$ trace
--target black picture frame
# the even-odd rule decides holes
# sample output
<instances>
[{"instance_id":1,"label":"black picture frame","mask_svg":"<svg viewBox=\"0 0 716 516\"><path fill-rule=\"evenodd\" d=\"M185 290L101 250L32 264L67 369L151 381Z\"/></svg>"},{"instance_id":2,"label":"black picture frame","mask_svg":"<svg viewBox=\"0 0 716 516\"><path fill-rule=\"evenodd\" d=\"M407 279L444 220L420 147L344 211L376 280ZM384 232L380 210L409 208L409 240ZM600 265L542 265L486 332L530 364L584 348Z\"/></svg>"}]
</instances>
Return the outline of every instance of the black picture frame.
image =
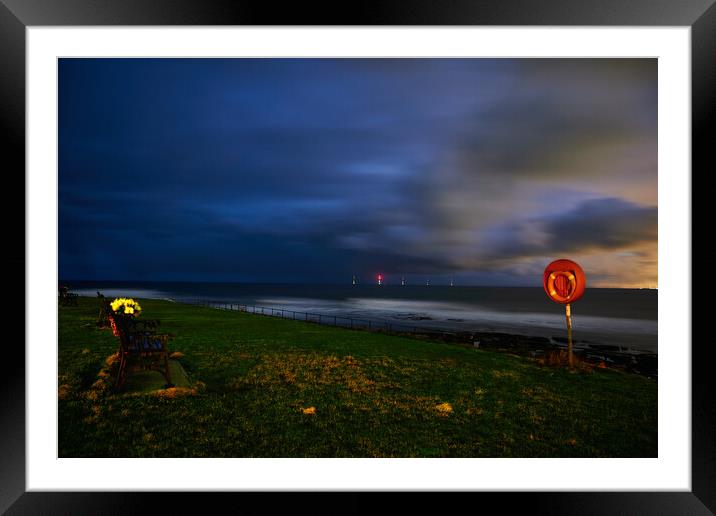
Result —
<instances>
[{"instance_id":1,"label":"black picture frame","mask_svg":"<svg viewBox=\"0 0 716 516\"><path fill-rule=\"evenodd\" d=\"M25 277L9 272L25 268L25 226L17 223L19 213L24 213L25 143L25 30L27 26L140 25L456 25L691 26L692 120L692 180L715 170L710 134L714 134L716 85L716 0L454 0L447 2L433 0L338 2L297 2L278 5L269 1L211 0L0 0L0 115L2 140L6 147L4 180L17 182L15 199L21 206L2 203L4 219L16 221L4 227L4 240L13 250L6 264L6 293L13 293L13 306L24 305ZM711 396L715 389L710 343L692 340L692 486L691 492L478 493L479 503L498 503L501 511L525 504L538 514L713 514L716 510L716 412ZM3 365L0 376L0 510L12 514L79 514L134 513L150 507L147 502L159 499L165 511L185 513L191 507L183 493L109 493L25 492L25 371L24 326L17 321L10 326L21 335L10 338L4 332ZM341 513L375 506L371 497L348 493ZM692 302L692 320L699 320L700 307ZM423 498L418 494L412 498L426 508ZM705 245L703 239L692 244L692 257L696 246ZM266 496L260 496L265 509L270 509ZM691 272L685 271L683 281L691 282ZM227 499L233 494L213 494Z\"/></svg>"}]
</instances>

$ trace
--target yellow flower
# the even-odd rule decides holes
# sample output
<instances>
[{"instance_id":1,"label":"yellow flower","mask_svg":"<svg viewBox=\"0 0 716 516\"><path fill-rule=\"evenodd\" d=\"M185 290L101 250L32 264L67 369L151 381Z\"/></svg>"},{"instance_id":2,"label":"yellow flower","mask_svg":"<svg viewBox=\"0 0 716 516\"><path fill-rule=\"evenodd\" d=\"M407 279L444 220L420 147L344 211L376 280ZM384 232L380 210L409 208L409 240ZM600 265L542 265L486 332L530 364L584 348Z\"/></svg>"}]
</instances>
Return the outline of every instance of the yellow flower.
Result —
<instances>
[{"instance_id":1,"label":"yellow flower","mask_svg":"<svg viewBox=\"0 0 716 516\"><path fill-rule=\"evenodd\" d=\"M113 311L118 313L122 313L132 315L138 315L141 311L141 306L137 302L130 298L116 298L110 305Z\"/></svg>"},{"instance_id":2,"label":"yellow flower","mask_svg":"<svg viewBox=\"0 0 716 516\"><path fill-rule=\"evenodd\" d=\"M302 409L303 414L310 415L315 415L316 413L316 408L313 406L310 407Z\"/></svg>"},{"instance_id":3,"label":"yellow flower","mask_svg":"<svg viewBox=\"0 0 716 516\"><path fill-rule=\"evenodd\" d=\"M447 414L452 413L453 409L450 403L445 402L445 403L440 404L435 407L440 413Z\"/></svg>"}]
</instances>

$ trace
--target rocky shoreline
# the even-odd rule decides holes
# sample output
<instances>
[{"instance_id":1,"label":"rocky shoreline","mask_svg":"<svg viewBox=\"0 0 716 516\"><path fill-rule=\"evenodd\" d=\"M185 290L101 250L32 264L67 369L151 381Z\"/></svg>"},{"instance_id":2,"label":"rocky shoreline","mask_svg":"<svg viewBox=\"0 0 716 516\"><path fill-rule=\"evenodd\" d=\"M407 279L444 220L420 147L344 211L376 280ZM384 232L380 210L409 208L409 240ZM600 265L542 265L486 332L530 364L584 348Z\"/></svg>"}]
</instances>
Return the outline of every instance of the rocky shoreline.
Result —
<instances>
[{"instance_id":1,"label":"rocky shoreline","mask_svg":"<svg viewBox=\"0 0 716 516\"><path fill-rule=\"evenodd\" d=\"M537 359L546 357L549 353L567 349L567 339L563 337L545 337L527 336L494 332L471 332L439 333L427 331L418 331L403 334L425 339L435 340L493 351L510 353ZM600 344L582 340L574 340L573 345L573 353L581 360L597 367L612 368L657 379L658 375L658 355L652 352L625 348L611 345Z\"/></svg>"}]
</instances>

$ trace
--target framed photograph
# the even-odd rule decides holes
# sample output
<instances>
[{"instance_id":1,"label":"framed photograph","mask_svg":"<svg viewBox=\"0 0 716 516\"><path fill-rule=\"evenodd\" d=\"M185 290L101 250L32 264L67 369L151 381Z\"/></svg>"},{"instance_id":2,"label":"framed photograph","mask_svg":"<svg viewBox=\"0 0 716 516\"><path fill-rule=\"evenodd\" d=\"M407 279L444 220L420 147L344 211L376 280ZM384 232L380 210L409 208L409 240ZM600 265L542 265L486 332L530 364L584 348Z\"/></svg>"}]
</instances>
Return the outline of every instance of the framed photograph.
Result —
<instances>
[{"instance_id":1,"label":"framed photograph","mask_svg":"<svg viewBox=\"0 0 716 516\"><path fill-rule=\"evenodd\" d=\"M716 8L711 0L654 6L648 1L606 7L600 2L546 2L542 5L454 3L450 5L385 3L347 15L315 7L272 11L253 2L160 2L138 7L112 3L0 0L3 121L25 207L6 209L6 221L25 213L25 225L5 224L25 266L24 284L11 273L9 293L25 292L24 346L8 344L2 395L3 428L0 509L9 513L95 513L118 504L135 511L152 491L163 500L173 491L400 491L523 492L522 498L492 494L502 507L518 503L545 504L551 513L573 513L588 503L594 514L628 513L707 514L716 511L713 390L707 349L692 337L692 170L714 165L706 142L716 87Z\"/></svg>"}]
</instances>

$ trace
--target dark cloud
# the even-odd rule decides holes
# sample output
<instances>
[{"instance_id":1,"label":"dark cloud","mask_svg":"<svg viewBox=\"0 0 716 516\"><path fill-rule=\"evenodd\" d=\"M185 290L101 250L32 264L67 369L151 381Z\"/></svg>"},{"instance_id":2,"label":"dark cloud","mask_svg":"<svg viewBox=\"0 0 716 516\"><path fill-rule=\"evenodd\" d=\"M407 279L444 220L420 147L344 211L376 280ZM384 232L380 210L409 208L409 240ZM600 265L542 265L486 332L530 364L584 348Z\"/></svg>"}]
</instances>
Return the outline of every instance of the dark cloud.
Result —
<instances>
[{"instance_id":1,"label":"dark cloud","mask_svg":"<svg viewBox=\"0 0 716 516\"><path fill-rule=\"evenodd\" d=\"M594 200L585 202L575 209L559 217L553 217L546 221L546 232L550 235L548 247L564 251L569 251L593 247L601 249L620 249L627 248L641 242L656 242L658 234L658 212L655 206L644 207L618 199L611 198Z\"/></svg>"},{"instance_id":2,"label":"dark cloud","mask_svg":"<svg viewBox=\"0 0 716 516\"><path fill-rule=\"evenodd\" d=\"M491 255L504 258L548 255L592 251L609 251L633 248L642 242L656 244L658 233L658 216L656 207L638 205L615 198L587 200L574 208L559 214L512 224L507 228L499 228L499 234L503 236L503 243L495 242ZM645 255L642 251L634 255Z\"/></svg>"}]
</instances>

